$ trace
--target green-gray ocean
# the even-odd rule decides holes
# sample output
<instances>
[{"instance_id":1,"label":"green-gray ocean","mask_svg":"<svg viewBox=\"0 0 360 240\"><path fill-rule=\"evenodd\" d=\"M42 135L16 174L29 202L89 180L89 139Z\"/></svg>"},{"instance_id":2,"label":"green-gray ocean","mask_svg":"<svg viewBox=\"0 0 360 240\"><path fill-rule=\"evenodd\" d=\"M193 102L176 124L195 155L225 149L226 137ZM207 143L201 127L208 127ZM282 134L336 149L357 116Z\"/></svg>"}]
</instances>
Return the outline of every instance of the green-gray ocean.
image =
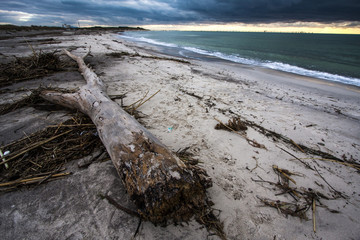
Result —
<instances>
[{"instance_id":1,"label":"green-gray ocean","mask_svg":"<svg viewBox=\"0 0 360 240\"><path fill-rule=\"evenodd\" d=\"M315 34L293 33L261 33L239 32L195 32L173 31L140 31L138 32L127 32L119 36L132 40L145 42L157 45L172 53L176 53L186 57L199 57L209 55L235 62L259 66L323 79L353 85L360 86L360 35Z\"/></svg>"}]
</instances>

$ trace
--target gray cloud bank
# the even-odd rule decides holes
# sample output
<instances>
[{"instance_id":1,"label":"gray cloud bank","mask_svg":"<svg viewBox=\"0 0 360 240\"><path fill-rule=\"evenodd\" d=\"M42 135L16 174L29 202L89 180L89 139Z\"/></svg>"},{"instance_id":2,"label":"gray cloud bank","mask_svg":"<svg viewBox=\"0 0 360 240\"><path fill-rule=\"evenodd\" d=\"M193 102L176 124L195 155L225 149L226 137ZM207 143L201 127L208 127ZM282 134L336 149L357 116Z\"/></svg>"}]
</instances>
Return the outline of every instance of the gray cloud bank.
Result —
<instances>
[{"instance_id":1,"label":"gray cloud bank","mask_svg":"<svg viewBox=\"0 0 360 240\"><path fill-rule=\"evenodd\" d=\"M164 24L189 23L200 22L205 23L220 22L224 23L229 22L258 23L285 22L294 22L298 21L327 23L345 21L360 21L360 0L153 0L95 0L18 0L12 1L2 0L0 7L0 22L8 22L18 24L48 24L75 23L81 19L90 20L97 24L115 25L128 24Z\"/></svg>"}]
</instances>

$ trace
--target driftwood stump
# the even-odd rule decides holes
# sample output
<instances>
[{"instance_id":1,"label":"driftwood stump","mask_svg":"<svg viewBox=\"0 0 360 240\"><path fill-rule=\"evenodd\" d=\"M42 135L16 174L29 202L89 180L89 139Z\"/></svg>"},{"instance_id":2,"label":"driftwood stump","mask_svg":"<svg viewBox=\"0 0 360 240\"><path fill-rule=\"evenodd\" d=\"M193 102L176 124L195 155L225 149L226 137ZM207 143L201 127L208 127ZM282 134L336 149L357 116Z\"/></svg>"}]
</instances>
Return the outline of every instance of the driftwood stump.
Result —
<instances>
[{"instance_id":1,"label":"driftwood stump","mask_svg":"<svg viewBox=\"0 0 360 240\"><path fill-rule=\"evenodd\" d=\"M84 59L88 54L82 57L76 56L65 50L66 54L78 63L79 69L87 83L74 93L60 93L55 91L45 90L41 93L42 97L49 101L71 108L75 108L88 115L96 125L98 133L131 198L136 204L141 217L154 223L163 223L171 219L175 221L186 221L197 211L207 205L206 190L211 184L205 171L199 168L186 165L147 130L117 104L110 99L106 92L106 86L100 78L85 64Z\"/></svg>"}]
</instances>

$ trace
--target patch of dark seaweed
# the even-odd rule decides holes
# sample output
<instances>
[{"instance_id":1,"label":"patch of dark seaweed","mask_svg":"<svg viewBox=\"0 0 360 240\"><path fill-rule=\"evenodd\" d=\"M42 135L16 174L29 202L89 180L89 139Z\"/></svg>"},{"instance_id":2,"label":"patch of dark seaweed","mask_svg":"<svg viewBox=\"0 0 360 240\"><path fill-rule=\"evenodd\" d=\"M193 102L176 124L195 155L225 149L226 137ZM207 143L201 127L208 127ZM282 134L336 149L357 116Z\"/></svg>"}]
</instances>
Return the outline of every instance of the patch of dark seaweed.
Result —
<instances>
[{"instance_id":1,"label":"patch of dark seaweed","mask_svg":"<svg viewBox=\"0 0 360 240\"><path fill-rule=\"evenodd\" d=\"M245 131L249 128L245 125L247 124L244 122L239 118L231 118L233 119L229 119L227 124L223 125L225 124L218 123L215 127L215 129L220 129L228 131L233 131L231 130L238 131Z\"/></svg>"},{"instance_id":2,"label":"patch of dark seaweed","mask_svg":"<svg viewBox=\"0 0 360 240\"><path fill-rule=\"evenodd\" d=\"M53 173L58 172L67 162L81 158L90 154L96 149L102 147L102 143L97 134L96 127L87 116L80 114L75 114L71 119L56 126L50 126L43 130L13 142L1 148L3 152L8 151L11 153L6 156L6 164L2 162L0 168L0 183L3 184L12 181L27 179L44 174ZM20 187L25 185L20 182L10 189L15 190ZM8 188L0 188L0 191L8 191Z\"/></svg>"},{"instance_id":3,"label":"patch of dark seaweed","mask_svg":"<svg viewBox=\"0 0 360 240\"><path fill-rule=\"evenodd\" d=\"M138 53L130 54L132 53L121 51L123 52L114 52L106 54L106 56L110 56L116 58L121 58L125 56L132 57L138 57L148 59L162 60L167 61L173 61L181 63L190 64L190 62L182 59L172 58L161 57L155 56L151 56L141 55Z\"/></svg>"},{"instance_id":4,"label":"patch of dark seaweed","mask_svg":"<svg viewBox=\"0 0 360 240\"><path fill-rule=\"evenodd\" d=\"M344 157L342 159L331 154L318 150L309 147L299 143L294 142L293 140L286 136L280 134L271 130L267 129L260 125L255 123L255 122L248 120L239 120L246 126L250 127L269 138L271 138L274 142L280 141L292 147L293 149L297 151L301 151L307 154L318 156L326 160L330 160L352 167L356 169L360 169L360 165L357 160L356 160L352 158L349 160ZM237 115L233 111L229 110L229 113ZM229 120L230 123L234 120ZM240 119L240 116L236 117Z\"/></svg>"},{"instance_id":5,"label":"patch of dark seaweed","mask_svg":"<svg viewBox=\"0 0 360 240\"><path fill-rule=\"evenodd\" d=\"M65 68L70 66L69 62L61 60L57 50L50 52L44 52L40 50L39 52L33 51L32 55L25 57L17 58L13 61L9 63L4 64L0 64L0 71L1 75L0 80L0 88L19 82L41 77L45 76L52 73L65 70Z\"/></svg>"},{"instance_id":6,"label":"patch of dark seaweed","mask_svg":"<svg viewBox=\"0 0 360 240\"><path fill-rule=\"evenodd\" d=\"M227 239L223 229L224 228L223 224L215 213L220 211L211 207L214 205L209 199L206 199L206 203L204 207L200 209L195 209L195 220L202 225L206 227L209 232L218 236L222 239ZM198 174L202 175L207 179L207 174L203 170L197 166L201 162L193 157L195 155L188 151L190 147L186 147L186 148L178 150L175 154L193 171L198 172ZM212 183L209 179L208 184ZM212 186L208 185L207 188Z\"/></svg>"}]
</instances>

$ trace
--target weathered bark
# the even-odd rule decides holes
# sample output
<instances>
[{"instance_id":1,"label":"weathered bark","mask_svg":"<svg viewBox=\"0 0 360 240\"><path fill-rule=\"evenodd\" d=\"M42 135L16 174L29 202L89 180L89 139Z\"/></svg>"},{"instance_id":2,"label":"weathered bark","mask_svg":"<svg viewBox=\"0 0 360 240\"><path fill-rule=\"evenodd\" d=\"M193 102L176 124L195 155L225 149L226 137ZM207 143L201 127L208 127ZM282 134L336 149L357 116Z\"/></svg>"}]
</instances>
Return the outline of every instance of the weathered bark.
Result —
<instances>
[{"instance_id":1,"label":"weathered bark","mask_svg":"<svg viewBox=\"0 0 360 240\"><path fill-rule=\"evenodd\" d=\"M87 67L82 58L74 55L65 50L66 54L78 63L80 72L88 83L83 86L75 93L62 93L51 91L43 91L41 96L50 101L71 108L75 108L88 115L97 127L98 133L112 160L130 196L135 202L142 217L155 223L163 223L170 218L176 221L188 220L196 210L206 206L206 188L212 184L208 179L205 171L187 166L157 139L116 103L111 100L106 93L106 86L91 69Z\"/></svg>"}]
</instances>

